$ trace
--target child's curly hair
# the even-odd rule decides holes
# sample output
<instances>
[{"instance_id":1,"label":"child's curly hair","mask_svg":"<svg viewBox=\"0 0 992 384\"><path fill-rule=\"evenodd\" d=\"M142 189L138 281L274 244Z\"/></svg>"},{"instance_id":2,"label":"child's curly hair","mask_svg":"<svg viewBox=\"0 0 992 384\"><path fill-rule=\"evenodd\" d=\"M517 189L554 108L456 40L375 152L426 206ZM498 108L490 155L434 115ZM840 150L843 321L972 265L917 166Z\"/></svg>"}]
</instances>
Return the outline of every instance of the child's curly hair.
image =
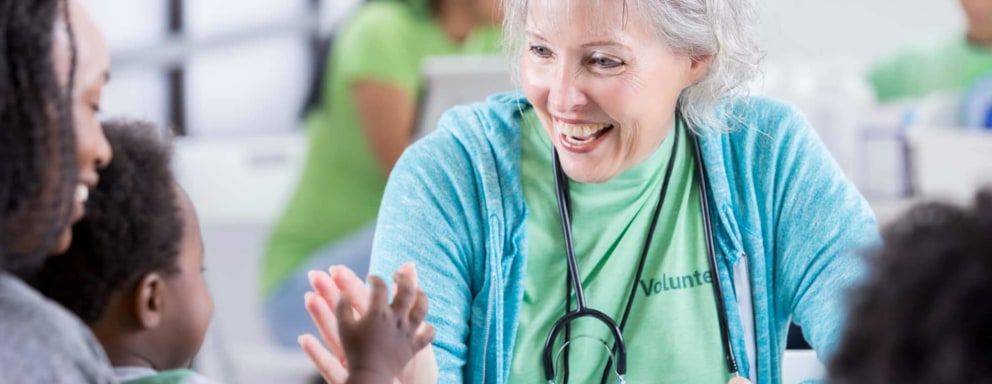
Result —
<instances>
[{"instance_id":1,"label":"child's curly hair","mask_svg":"<svg viewBox=\"0 0 992 384\"><path fill-rule=\"evenodd\" d=\"M102 124L105 134L115 153L114 158L107 168L101 171L99 184L90 194L85 218L73 227L73 243L66 253L47 260L35 283L40 292L64 306L88 324L92 324L102 317L112 293L133 288L143 276L151 272L170 274L179 272L178 257L183 231L183 223L177 198L178 191L171 168L172 148L168 139L152 124L134 121L112 121Z\"/></svg>"},{"instance_id":2,"label":"child's curly hair","mask_svg":"<svg viewBox=\"0 0 992 384\"><path fill-rule=\"evenodd\" d=\"M940 203L927 203L914 208L883 233L885 247L869 259L871 270L868 282L852 295L853 306L841 344L828 368L832 383L843 384L876 383L992 383L992 189L986 189L977 195L974 207L967 209Z\"/></svg>"}]
</instances>

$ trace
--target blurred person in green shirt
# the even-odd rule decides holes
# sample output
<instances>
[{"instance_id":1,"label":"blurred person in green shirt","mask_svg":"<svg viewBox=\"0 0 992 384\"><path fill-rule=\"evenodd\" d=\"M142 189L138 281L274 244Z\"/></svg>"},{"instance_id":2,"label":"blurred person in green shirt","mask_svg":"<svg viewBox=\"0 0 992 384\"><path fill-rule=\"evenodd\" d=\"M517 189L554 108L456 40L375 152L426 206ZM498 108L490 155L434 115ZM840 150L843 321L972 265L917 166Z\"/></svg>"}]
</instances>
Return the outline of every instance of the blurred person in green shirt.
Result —
<instances>
[{"instance_id":1,"label":"blurred person in green shirt","mask_svg":"<svg viewBox=\"0 0 992 384\"><path fill-rule=\"evenodd\" d=\"M422 58L436 55L498 53L500 46L499 23L501 19L499 0L380 0L366 2L341 26L329 54L322 87L323 100L307 114L305 121L308 137L308 152L301 178L294 194L268 242L263 268L262 285L268 321L279 344L295 347L297 335L314 330L309 314L299 305L310 286L306 275L309 270L325 270L333 264L346 265L361 274L367 269L374 225L388 174L412 138L421 83L420 71Z\"/></svg>"},{"instance_id":2,"label":"blurred person in green shirt","mask_svg":"<svg viewBox=\"0 0 992 384\"><path fill-rule=\"evenodd\" d=\"M871 67L868 76L878 98L882 102L905 98L925 96L930 93L965 90L978 79L992 73L992 2L985 0L959 0L966 17L967 27L965 35L946 39L918 44L897 51Z\"/></svg>"}]
</instances>

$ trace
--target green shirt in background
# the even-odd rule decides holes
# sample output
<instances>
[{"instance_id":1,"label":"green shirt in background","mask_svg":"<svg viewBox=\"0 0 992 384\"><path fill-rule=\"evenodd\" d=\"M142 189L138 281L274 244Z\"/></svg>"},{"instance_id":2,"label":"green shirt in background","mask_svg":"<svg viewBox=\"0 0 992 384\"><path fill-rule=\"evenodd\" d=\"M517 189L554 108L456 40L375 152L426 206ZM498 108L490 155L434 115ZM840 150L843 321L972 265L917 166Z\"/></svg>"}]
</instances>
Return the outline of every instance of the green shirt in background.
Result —
<instances>
[{"instance_id":1,"label":"green shirt in background","mask_svg":"<svg viewBox=\"0 0 992 384\"><path fill-rule=\"evenodd\" d=\"M725 364L710 270L707 259L698 189L693 170L694 164L688 132L682 132L670 183L641 280L633 281L674 142L674 135L670 135L649 159L605 183L587 184L570 181L574 246L588 306L603 312L620 323L632 283L637 291L624 335L628 351L627 381L633 383L726 383L730 377ZM544 383L542 360L544 343L552 324L565 313L566 258L554 187L550 141L531 109L524 114L521 161L524 198L528 208L527 225L527 265L519 327L513 352L509 383ZM573 324L569 374L571 382L599 383L609 352L598 339L613 344L613 339L607 328L594 320L577 320ZM563 343L564 331L557 342L555 352Z\"/></svg>"},{"instance_id":2,"label":"green shirt in background","mask_svg":"<svg viewBox=\"0 0 992 384\"><path fill-rule=\"evenodd\" d=\"M406 3L393 1L378 1L366 4L345 24L336 37L328 62L324 105L306 118L309 148L303 172L295 193L269 241L264 268L263 293L270 293L314 252L372 223L376 217L386 180L362 129L350 89L357 81L366 80L397 86L416 98L421 87L420 62L428 55L498 53L500 38L498 29L491 27L478 28L461 44L450 39L433 19L427 18Z\"/></svg>"},{"instance_id":3,"label":"green shirt in background","mask_svg":"<svg viewBox=\"0 0 992 384\"><path fill-rule=\"evenodd\" d=\"M992 49L979 47L970 44L965 37L947 40L918 45L899 51L873 66L870 70L868 79L874 88L879 101L887 101L907 97L920 97L932 92L964 90L979 78L992 73Z\"/></svg>"}]
</instances>

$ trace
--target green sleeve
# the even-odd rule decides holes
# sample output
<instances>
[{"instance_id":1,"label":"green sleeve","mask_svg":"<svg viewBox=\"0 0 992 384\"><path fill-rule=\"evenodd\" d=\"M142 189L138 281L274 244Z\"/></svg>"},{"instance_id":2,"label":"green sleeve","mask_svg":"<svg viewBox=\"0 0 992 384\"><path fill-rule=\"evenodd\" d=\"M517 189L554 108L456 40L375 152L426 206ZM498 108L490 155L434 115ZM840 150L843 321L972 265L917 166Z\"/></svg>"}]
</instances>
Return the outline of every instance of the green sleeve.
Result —
<instances>
[{"instance_id":1,"label":"green sleeve","mask_svg":"<svg viewBox=\"0 0 992 384\"><path fill-rule=\"evenodd\" d=\"M874 88L879 101L887 101L907 97L920 97L936 92L960 91L967 88L976 80L985 75L992 66L992 52L971 46L963 37L949 40L926 41L909 46L888 57L871 68L868 79Z\"/></svg>"},{"instance_id":2,"label":"green sleeve","mask_svg":"<svg viewBox=\"0 0 992 384\"><path fill-rule=\"evenodd\" d=\"M415 94L419 71L419 58L412 52L410 47L418 42L410 40L417 18L410 10L393 4L381 3L371 3L362 9L338 38L335 54L340 78L346 85L361 80L371 80L400 87L411 94Z\"/></svg>"},{"instance_id":3,"label":"green sleeve","mask_svg":"<svg viewBox=\"0 0 992 384\"><path fill-rule=\"evenodd\" d=\"M908 67L908 62L904 54L899 54L890 56L871 67L868 76L868 80L873 88L879 101L886 101L901 97L907 93L906 85L911 75L912 70Z\"/></svg>"}]
</instances>

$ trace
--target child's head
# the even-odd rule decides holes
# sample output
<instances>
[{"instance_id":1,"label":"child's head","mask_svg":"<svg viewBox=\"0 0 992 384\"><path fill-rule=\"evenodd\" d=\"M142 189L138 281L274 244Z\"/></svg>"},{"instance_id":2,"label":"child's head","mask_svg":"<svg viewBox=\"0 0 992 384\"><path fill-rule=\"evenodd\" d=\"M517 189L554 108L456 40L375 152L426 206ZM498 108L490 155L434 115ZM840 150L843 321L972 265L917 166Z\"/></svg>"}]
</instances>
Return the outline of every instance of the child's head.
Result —
<instances>
[{"instance_id":1,"label":"child's head","mask_svg":"<svg viewBox=\"0 0 992 384\"><path fill-rule=\"evenodd\" d=\"M203 275L203 249L198 221L190 200L176 183L171 170L171 148L167 139L151 124L116 120L105 124L106 135L115 153L114 162L100 173L101 181L89 196L86 218L74 227L74 242L65 254L51 258L38 277L37 285L40 291L67 307L91 327L115 366L144 366L160 369L186 367L201 345L213 310L212 303Z\"/></svg>"},{"instance_id":2,"label":"child's head","mask_svg":"<svg viewBox=\"0 0 992 384\"><path fill-rule=\"evenodd\" d=\"M872 271L866 285L857 290L844 337L829 367L832 382L840 384L879 383L968 383L987 382L992 375L992 288L992 188L978 194L974 208L964 209L946 204L931 203L916 207L883 233L885 248L870 260Z\"/></svg>"}]
</instances>

